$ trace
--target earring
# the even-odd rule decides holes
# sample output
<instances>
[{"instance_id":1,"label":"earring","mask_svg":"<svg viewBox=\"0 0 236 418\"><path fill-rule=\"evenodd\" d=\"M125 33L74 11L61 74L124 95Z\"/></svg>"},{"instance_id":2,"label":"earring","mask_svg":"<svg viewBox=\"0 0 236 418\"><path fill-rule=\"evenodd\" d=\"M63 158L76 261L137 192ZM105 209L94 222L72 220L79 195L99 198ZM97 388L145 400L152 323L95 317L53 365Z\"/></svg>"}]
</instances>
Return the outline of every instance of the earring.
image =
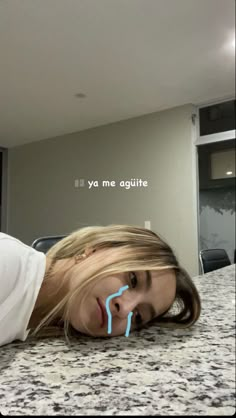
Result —
<instances>
[{"instance_id":1,"label":"earring","mask_svg":"<svg viewBox=\"0 0 236 418\"><path fill-rule=\"evenodd\" d=\"M75 262L77 263L79 261L86 258L87 256L85 253L81 255L77 255L73 258L75 258Z\"/></svg>"}]
</instances>

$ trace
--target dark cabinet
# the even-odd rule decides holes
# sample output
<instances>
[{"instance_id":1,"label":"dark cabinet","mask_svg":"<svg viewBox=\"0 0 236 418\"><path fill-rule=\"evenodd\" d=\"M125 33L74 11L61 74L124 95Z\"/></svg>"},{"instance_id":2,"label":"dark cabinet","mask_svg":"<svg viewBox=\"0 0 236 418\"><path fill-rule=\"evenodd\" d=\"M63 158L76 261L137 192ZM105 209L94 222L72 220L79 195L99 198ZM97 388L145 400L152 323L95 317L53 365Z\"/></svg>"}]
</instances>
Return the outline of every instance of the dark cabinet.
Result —
<instances>
[{"instance_id":1,"label":"dark cabinet","mask_svg":"<svg viewBox=\"0 0 236 418\"><path fill-rule=\"evenodd\" d=\"M236 139L218 142L198 146L198 151L199 179L199 186L200 190L216 188L235 187L235 151Z\"/></svg>"}]
</instances>

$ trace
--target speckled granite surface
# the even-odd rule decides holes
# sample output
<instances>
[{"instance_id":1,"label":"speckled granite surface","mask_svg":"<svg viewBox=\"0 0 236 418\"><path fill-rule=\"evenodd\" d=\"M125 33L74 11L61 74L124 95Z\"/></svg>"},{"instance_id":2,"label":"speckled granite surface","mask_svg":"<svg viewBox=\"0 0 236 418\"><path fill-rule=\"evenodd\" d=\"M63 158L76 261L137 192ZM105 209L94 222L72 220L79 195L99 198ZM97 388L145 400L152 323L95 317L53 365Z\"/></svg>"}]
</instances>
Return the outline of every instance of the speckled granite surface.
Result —
<instances>
[{"instance_id":1,"label":"speckled granite surface","mask_svg":"<svg viewBox=\"0 0 236 418\"><path fill-rule=\"evenodd\" d=\"M235 411L235 264L220 270L193 278L201 295L203 307L201 318L190 330L166 330L153 327L132 335L110 339L92 339L85 337L78 341L74 339L70 349L62 339L25 342L17 342L0 348L0 412L5 415L174 415L233 415Z\"/></svg>"}]
</instances>

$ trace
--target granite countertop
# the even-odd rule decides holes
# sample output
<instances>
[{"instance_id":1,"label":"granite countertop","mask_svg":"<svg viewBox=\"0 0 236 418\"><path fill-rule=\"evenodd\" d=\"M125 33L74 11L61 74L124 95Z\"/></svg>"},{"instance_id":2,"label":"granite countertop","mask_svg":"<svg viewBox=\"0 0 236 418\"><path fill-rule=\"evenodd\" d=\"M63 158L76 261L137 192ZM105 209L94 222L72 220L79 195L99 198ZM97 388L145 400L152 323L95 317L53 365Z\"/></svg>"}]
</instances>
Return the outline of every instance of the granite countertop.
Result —
<instances>
[{"instance_id":1,"label":"granite countertop","mask_svg":"<svg viewBox=\"0 0 236 418\"><path fill-rule=\"evenodd\" d=\"M234 415L235 409L235 264L222 269L194 278L202 300L202 314L198 322L191 329L179 330L161 329L155 326L129 336L103 339L91 339L85 336L78 341L73 337L71 347L67 346L63 338L55 339L44 339L13 343L0 348L0 412L4 415L157 415Z\"/></svg>"}]
</instances>

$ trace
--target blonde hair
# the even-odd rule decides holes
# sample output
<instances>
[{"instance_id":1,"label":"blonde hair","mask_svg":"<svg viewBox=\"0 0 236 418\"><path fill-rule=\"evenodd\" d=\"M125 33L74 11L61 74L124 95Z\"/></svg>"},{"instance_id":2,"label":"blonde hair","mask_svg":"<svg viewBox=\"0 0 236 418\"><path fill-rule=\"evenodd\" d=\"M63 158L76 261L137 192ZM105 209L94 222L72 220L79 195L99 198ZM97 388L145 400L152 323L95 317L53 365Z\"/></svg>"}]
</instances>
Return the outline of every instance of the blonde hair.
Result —
<instances>
[{"instance_id":1,"label":"blonde hair","mask_svg":"<svg viewBox=\"0 0 236 418\"><path fill-rule=\"evenodd\" d=\"M80 229L73 232L55 244L46 254L52 261L50 270L44 280L50 279L50 273L57 260L78 256L84 253L85 248L92 247L94 250L117 247L121 248L123 252L121 260L111 263L108 258L106 268L98 268L92 277L86 277L77 287L74 291L70 291L40 322L38 326L29 335L41 337L65 335L67 342L69 342L68 335L68 331L72 331L73 336L81 335L69 325L68 316L72 298L76 297L82 289L86 289L87 284L100 280L110 274L115 274L124 272L144 270L156 271L170 269L174 270L176 275L176 293L174 302L169 309L148 323L157 323L159 326L184 328L192 325L196 322L200 315L201 309L201 304L198 292L191 278L184 268L180 266L173 251L165 240L152 231L138 226L112 224L107 226L91 226ZM60 322L56 326L52 326L56 314L63 309L63 317ZM171 310L177 307L177 313Z\"/></svg>"}]
</instances>

